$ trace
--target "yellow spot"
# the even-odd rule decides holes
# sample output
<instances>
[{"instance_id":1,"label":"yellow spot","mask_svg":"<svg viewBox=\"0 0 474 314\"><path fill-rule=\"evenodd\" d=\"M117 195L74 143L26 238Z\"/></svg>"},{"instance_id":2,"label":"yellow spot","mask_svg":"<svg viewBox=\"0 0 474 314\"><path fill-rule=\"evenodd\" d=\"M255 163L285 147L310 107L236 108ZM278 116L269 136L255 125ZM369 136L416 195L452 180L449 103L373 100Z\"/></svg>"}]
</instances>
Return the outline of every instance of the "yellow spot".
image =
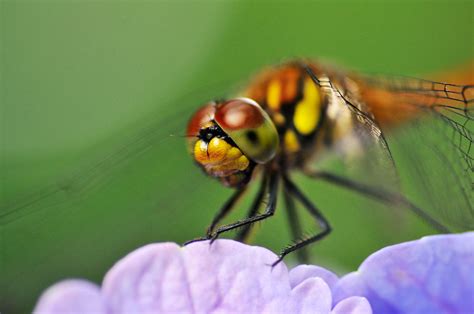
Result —
<instances>
[{"instance_id":1,"label":"yellow spot","mask_svg":"<svg viewBox=\"0 0 474 314\"><path fill-rule=\"evenodd\" d=\"M201 140L197 140L194 146L194 157L196 161L202 164L208 161L207 150L207 143Z\"/></svg>"},{"instance_id":2,"label":"yellow spot","mask_svg":"<svg viewBox=\"0 0 474 314\"><path fill-rule=\"evenodd\" d=\"M225 162L212 166L210 169L215 172L233 172L237 170L241 171L246 169L249 165L249 161L247 157L243 155L237 159L231 160L226 160Z\"/></svg>"},{"instance_id":3,"label":"yellow spot","mask_svg":"<svg viewBox=\"0 0 474 314\"><path fill-rule=\"evenodd\" d=\"M295 112L293 119L295 127L299 133L305 135L309 134L314 131L320 118L320 107L321 103L319 91L314 82L310 79L306 79L304 84L304 88L303 99L296 105Z\"/></svg>"},{"instance_id":4,"label":"yellow spot","mask_svg":"<svg viewBox=\"0 0 474 314\"><path fill-rule=\"evenodd\" d=\"M289 152L291 153L296 152L300 149L300 145L296 136L295 132L292 130L287 130L285 133L284 137L285 149Z\"/></svg>"},{"instance_id":5,"label":"yellow spot","mask_svg":"<svg viewBox=\"0 0 474 314\"><path fill-rule=\"evenodd\" d=\"M278 80L272 80L269 84L267 91L267 103L270 108L276 111L280 108L281 102L281 94L282 90L280 81Z\"/></svg>"},{"instance_id":6,"label":"yellow spot","mask_svg":"<svg viewBox=\"0 0 474 314\"><path fill-rule=\"evenodd\" d=\"M249 161L247 157L243 155L237 160L237 169L242 171L246 169L249 165Z\"/></svg>"},{"instance_id":7,"label":"yellow spot","mask_svg":"<svg viewBox=\"0 0 474 314\"><path fill-rule=\"evenodd\" d=\"M238 148L234 147L231 148L231 149L227 151L227 154L226 159L231 160L239 158L242 154L240 150Z\"/></svg>"},{"instance_id":8,"label":"yellow spot","mask_svg":"<svg viewBox=\"0 0 474 314\"><path fill-rule=\"evenodd\" d=\"M202 129L208 128L213 126L215 125L214 122L210 121L207 122L201 126L199 127Z\"/></svg>"},{"instance_id":9,"label":"yellow spot","mask_svg":"<svg viewBox=\"0 0 474 314\"><path fill-rule=\"evenodd\" d=\"M213 138L212 138L208 145L208 149L209 161L214 163L217 162L221 161L226 157L227 153L232 147L231 145L226 142L226 141L216 137L215 137Z\"/></svg>"},{"instance_id":10,"label":"yellow spot","mask_svg":"<svg viewBox=\"0 0 474 314\"><path fill-rule=\"evenodd\" d=\"M281 113L277 112L272 116L273 120L276 125L281 126L285 124L285 118Z\"/></svg>"},{"instance_id":11,"label":"yellow spot","mask_svg":"<svg viewBox=\"0 0 474 314\"><path fill-rule=\"evenodd\" d=\"M194 150L194 156L195 160L205 167L209 171L216 173L217 172L224 174L238 170L241 171L246 169L250 163L249 159L245 156L242 153L238 148L232 146L224 140L216 137L215 137L208 143L202 140L195 141Z\"/></svg>"}]
</instances>

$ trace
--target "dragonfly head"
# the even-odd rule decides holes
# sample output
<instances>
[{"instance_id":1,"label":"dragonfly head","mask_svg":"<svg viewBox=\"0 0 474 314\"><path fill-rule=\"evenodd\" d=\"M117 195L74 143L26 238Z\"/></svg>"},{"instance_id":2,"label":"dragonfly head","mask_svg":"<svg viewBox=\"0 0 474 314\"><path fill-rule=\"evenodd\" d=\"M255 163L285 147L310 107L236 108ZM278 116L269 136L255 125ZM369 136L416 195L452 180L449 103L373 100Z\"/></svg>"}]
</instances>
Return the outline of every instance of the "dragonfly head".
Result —
<instances>
[{"instance_id":1,"label":"dragonfly head","mask_svg":"<svg viewBox=\"0 0 474 314\"><path fill-rule=\"evenodd\" d=\"M210 102L199 109L189 121L187 129L188 145L195 161L208 175L218 178L224 185L232 187L242 186L250 180L253 170L257 164L264 164L273 159L278 149L279 142L278 133L272 121L266 112L254 101L248 98L238 98L219 102Z\"/></svg>"}]
</instances>

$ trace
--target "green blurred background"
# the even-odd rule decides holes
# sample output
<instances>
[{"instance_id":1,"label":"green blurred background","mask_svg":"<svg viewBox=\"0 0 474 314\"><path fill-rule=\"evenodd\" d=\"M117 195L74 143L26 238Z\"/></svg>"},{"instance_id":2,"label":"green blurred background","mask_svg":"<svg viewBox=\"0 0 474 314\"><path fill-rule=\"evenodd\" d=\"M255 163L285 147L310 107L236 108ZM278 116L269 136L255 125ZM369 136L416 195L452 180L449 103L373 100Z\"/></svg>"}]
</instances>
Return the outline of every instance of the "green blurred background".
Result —
<instances>
[{"instance_id":1,"label":"green blurred background","mask_svg":"<svg viewBox=\"0 0 474 314\"><path fill-rule=\"evenodd\" d=\"M203 234L214 213L231 192L203 175L193 164L185 149L183 134L186 120L195 108L208 99L224 96L263 66L298 56L323 58L361 71L415 75L445 70L470 60L474 55L473 1L317 2L122 1L34 1L4 1L0 2L1 25L0 176L0 312L30 312L42 290L60 279L78 277L100 282L107 269L128 252L147 243L159 241L181 242ZM394 214L385 207L344 190L296 177L297 181L326 214L335 230L327 240L312 247L313 261L342 273L355 269L368 254L385 245L415 238L434 231L416 219L394 220ZM277 251L290 240L282 207L276 216L258 227L256 243Z\"/></svg>"}]
</instances>

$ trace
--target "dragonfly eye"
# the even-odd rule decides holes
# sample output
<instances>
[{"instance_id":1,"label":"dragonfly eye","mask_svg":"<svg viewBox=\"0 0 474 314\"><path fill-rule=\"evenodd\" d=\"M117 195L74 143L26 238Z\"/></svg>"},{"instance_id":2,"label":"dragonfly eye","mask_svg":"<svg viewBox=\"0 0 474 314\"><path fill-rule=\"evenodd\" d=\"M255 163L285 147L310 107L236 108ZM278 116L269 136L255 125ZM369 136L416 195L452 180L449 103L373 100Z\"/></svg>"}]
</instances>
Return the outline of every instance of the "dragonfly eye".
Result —
<instances>
[{"instance_id":1,"label":"dragonfly eye","mask_svg":"<svg viewBox=\"0 0 474 314\"><path fill-rule=\"evenodd\" d=\"M186 134L188 138L197 137L200 133L202 129L209 125L214 118L216 108L216 104L213 102L209 102L198 110L194 114L189 121L187 126L187 130Z\"/></svg>"},{"instance_id":2,"label":"dragonfly eye","mask_svg":"<svg viewBox=\"0 0 474 314\"><path fill-rule=\"evenodd\" d=\"M221 104L217 105L214 118L216 122L222 129L236 144L245 155L256 163L266 163L274 157L277 151L279 142L278 133L274 124L266 112L254 101L248 98L237 98L225 102Z\"/></svg>"}]
</instances>

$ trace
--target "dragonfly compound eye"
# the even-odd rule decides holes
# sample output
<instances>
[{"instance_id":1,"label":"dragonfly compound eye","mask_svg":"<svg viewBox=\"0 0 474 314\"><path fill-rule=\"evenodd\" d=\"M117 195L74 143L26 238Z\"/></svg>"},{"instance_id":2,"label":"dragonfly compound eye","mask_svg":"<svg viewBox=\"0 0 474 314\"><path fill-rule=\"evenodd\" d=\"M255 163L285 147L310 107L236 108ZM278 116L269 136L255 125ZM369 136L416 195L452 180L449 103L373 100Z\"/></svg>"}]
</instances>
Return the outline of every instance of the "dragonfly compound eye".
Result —
<instances>
[{"instance_id":1,"label":"dragonfly compound eye","mask_svg":"<svg viewBox=\"0 0 474 314\"><path fill-rule=\"evenodd\" d=\"M236 144L245 155L253 161L260 164L270 161L275 155L278 149L279 142L278 133L274 124L266 112L254 101L248 98L237 98L225 102L217 106L214 118L216 122L222 129Z\"/></svg>"}]
</instances>

